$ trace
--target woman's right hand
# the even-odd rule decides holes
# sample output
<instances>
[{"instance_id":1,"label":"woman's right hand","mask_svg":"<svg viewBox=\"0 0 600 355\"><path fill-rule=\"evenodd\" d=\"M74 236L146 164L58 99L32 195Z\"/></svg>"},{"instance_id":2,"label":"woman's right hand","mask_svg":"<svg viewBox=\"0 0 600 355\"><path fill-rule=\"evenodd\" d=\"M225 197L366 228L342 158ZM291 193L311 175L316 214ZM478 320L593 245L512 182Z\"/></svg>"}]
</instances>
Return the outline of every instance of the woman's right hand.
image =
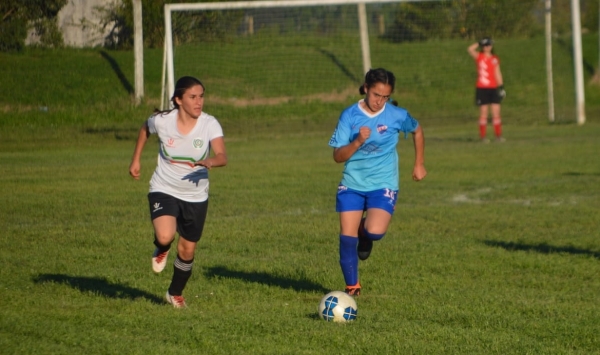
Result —
<instances>
[{"instance_id":1,"label":"woman's right hand","mask_svg":"<svg viewBox=\"0 0 600 355\"><path fill-rule=\"evenodd\" d=\"M356 138L361 145L365 143L368 138L369 138L371 133L371 129L369 127L363 126L364 127L360 127L358 136Z\"/></svg>"},{"instance_id":2,"label":"woman's right hand","mask_svg":"<svg viewBox=\"0 0 600 355\"><path fill-rule=\"evenodd\" d=\"M140 173L140 163L136 161L135 161L131 163L129 169L129 173L134 179L139 180L141 174Z\"/></svg>"}]
</instances>

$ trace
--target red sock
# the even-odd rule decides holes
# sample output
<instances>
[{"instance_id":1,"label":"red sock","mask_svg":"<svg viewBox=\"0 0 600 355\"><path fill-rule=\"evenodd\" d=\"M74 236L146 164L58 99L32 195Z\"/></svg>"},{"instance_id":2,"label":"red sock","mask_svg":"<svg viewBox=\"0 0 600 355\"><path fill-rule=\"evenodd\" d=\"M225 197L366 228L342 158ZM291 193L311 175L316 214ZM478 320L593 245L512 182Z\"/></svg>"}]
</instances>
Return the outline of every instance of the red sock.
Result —
<instances>
[{"instance_id":1,"label":"red sock","mask_svg":"<svg viewBox=\"0 0 600 355\"><path fill-rule=\"evenodd\" d=\"M485 138L487 134L486 132L487 128L487 124L482 125L480 124L479 128L480 138L483 139Z\"/></svg>"},{"instance_id":2,"label":"red sock","mask_svg":"<svg viewBox=\"0 0 600 355\"><path fill-rule=\"evenodd\" d=\"M501 122L501 118L498 117L493 119L493 124L496 137L501 137L502 135L502 129Z\"/></svg>"},{"instance_id":3,"label":"red sock","mask_svg":"<svg viewBox=\"0 0 600 355\"><path fill-rule=\"evenodd\" d=\"M479 119L479 127L480 139L485 139L487 134L487 127L488 121L487 117L484 117L480 116Z\"/></svg>"}]
</instances>

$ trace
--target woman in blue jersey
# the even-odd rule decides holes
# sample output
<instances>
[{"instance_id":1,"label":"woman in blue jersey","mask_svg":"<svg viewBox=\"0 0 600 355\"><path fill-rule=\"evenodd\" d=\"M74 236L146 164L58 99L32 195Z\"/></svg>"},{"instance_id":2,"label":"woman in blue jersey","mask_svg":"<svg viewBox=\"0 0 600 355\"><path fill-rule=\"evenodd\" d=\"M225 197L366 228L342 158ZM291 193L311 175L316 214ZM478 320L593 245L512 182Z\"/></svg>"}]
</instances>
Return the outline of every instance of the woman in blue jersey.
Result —
<instances>
[{"instance_id":1,"label":"woman in blue jersey","mask_svg":"<svg viewBox=\"0 0 600 355\"><path fill-rule=\"evenodd\" d=\"M140 130L129 170L131 176L136 180L140 179L141 159L142 152L150 134L157 134L159 139L158 163L150 182L150 190L148 197L151 218L154 229L154 240L155 250L152 256L152 267L154 272L159 273L165 268L171 244L178 232L177 253L171 283L165 297L167 302L178 308L186 308L186 303L182 293L191 275L196 245L201 238L208 207L208 192L209 188L208 169L227 165L227 158L222 129L216 118L202 111L205 88L198 79L186 76L177 81L172 99L174 109L155 113L145 121Z\"/></svg>"},{"instance_id":2,"label":"woman in blue jersey","mask_svg":"<svg viewBox=\"0 0 600 355\"><path fill-rule=\"evenodd\" d=\"M366 260L371 253L373 242L382 239L386 233L394 211L399 187L399 160L396 148L400 134L412 133L415 152L415 159L412 177L414 181L421 181L427 174L424 165L424 133L418 122L404 109L388 103L395 86L394 74L382 68L369 70L366 75L364 84L358 89L364 98L347 108L342 113L328 145L334 148L333 157L337 163L345 163L341 182L338 187L336 203L336 210L339 214L340 224L339 244L340 264L346 285L345 292L354 296L360 295L361 287L358 276L358 259Z\"/></svg>"}]
</instances>

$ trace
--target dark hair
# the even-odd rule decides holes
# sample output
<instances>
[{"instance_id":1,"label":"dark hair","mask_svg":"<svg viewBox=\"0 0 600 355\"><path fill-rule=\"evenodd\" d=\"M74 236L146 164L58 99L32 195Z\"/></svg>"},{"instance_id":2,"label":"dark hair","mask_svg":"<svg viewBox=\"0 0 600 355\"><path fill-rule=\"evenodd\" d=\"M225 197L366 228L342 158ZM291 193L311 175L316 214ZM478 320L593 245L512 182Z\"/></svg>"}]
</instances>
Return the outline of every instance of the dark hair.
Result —
<instances>
[{"instance_id":1,"label":"dark hair","mask_svg":"<svg viewBox=\"0 0 600 355\"><path fill-rule=\"evenodd\" d=\"M483 47L486 46L493 46L493 45L494 43L494 42L491 37L484 37L478 42L479 46L479 51L481 52L483 51ZM491 53L494 54L495 54L494 49L493 47L492 48Z\"/></svg>"},{"instance_id":2,"label":"dark hair","mask_svg":"<svg viewBox=\"0 0 600 355\"><path fill-rule=\"evenodd\" d=\"M179 106L176 101L176 98L182 99L185 92L193 86L200 85L204 91L205 88L201 81L194 77L188 76L183 76L176 81L174 92L172 98L171 96L171 101L173 105L173 109L164 110L162 111L155 108L154 113L159 114L165 114L170 112L175 109L179 109Z\"/></svg>"},{"instance_id":3,"label":"dark hair","mask_svg":"<svg viewBox=\"0 0 600 355\"><path fill-rule=\"evenodd\" d=\"M182 99L185 92L190 88L194 86L199 85L205 90L205 88L201 81L193 77L189 76L184 76L179 79L176 83L173 95L171 101L176 109L180 108L175 99L176 98Z\"/></svg>"},{"instance_id":4,"label":"dark hair","mask_svg":"<svg viewBox=\"0 0 600 355\"><path fill-rule=\"evenodd\" d=\"M359 92L362 96L366 94L365 87L370 88L374 86L378 83L381 83L390 85L393 93L395 86L395 77L393 73L383 68L378 68L376 69L371 69L367 72L365 76L365 80L364 84L359 87Z\"/></svg>"},{"instance_id":5,"label":"dark hair","mask_svg":"<svg viewBox=\"0 0 600 355\"><path fill-rule=\"evenodd\" d=\"M478 42L480 47L489 46L493 45L493 39L492 41L491 37L484 37Z\"/></svg>"}]
</instances>

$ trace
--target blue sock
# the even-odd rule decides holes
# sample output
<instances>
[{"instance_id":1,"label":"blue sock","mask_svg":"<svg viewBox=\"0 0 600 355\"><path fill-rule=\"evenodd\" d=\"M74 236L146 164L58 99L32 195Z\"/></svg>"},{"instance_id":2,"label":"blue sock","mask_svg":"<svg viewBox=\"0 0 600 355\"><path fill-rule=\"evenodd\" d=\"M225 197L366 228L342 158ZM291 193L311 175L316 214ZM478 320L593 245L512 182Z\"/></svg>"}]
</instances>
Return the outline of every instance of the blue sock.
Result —
<instances>
[{"instance_id":1,"label":"blue sock","mask_svg":"<svg viewBox=\"0 0 600 355\"><path fill-rule=\"evenodd\" d=\"M381 234L377 234L371 233L367 230L363 228L362 233L362 235L371 240L376 241L381 240L385 235L385 233Z\"/></svg>"},{"instance_id":2,"label":"blue sock","mask_svg":"<svg viewBox=\"0 0 600 355\"><path fill-rule=\"evenodd\" d=\"M339 248L340 260L340 264L345 281L347 286L355 286L358 282L358 259L357 250L358 238L344 235L340 234L339 239L340 239Z\"/></svg>"}]
</instances>

